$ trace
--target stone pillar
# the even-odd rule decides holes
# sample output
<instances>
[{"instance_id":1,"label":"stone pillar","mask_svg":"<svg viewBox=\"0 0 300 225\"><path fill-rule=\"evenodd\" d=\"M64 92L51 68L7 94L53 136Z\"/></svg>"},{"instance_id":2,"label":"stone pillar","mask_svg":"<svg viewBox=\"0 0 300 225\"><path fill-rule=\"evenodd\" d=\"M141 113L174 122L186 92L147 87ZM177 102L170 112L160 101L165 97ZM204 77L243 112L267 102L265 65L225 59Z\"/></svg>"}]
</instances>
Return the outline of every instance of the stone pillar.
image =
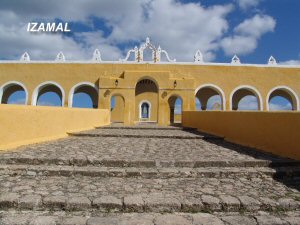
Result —
<instances>
[{"instance_id":1,"label":"stone pillar","mask_svg":"<svg viewBox=\"0 0 300 225\"><path fill-rule=\"evenodd\" d=\"M124 115L124 124L127 125L132 125L134 124L135 116L135 89L131 89L133 90L129 90L126 96L124 96L125 100Z\"/></svg>"},{"instance_id":2,"label":"stone pillar","mask_svg":"<svg viewBox=\"0 0 300 225\"><path fill-rule=\"evenodd\" d=\"M159 125L168 125L170 123L169 118L169 114L168 116L169 111L168 107L170 106L168 104L167 91L163 90L159 90L158 95L158 118L157 120Z\"/></svg>"}]
</instances>

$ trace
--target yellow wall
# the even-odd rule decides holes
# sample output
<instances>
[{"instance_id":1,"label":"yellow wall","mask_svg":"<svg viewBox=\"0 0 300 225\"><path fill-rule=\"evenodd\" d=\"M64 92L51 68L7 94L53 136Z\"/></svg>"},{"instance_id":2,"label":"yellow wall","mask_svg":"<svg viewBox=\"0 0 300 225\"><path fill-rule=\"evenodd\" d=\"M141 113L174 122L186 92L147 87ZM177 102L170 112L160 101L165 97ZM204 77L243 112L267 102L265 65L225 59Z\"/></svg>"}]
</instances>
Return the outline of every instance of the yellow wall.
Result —
<instances>
[{"instance_id":1,"label":"yellow wall","mask_svg":"<svg viewBox=\"0 0 300 225\"><path fill-rule=\"evenodd\" d=\"M222 65L182 64L178 63L170 64L128 63L40 63L31 62L29 63L0 63L0 88L7 82L14 81L22 83L28 91L28 100L27 104L31 104L31 101L35 88L43 82L52 81L57 83L63 88L65 95L63 106L68 106L68 98L73 86L81 82L89 82L97 86L99 92L98 99L98 108L106 109L110 109L110 102L111 96L116 95L123 96L125 101L124 112L124 122L127 124L133 124L138 118L139 97L135 98L136 83L142 79L151 79L157 84L158 92L153 98L157 103L152 104L151 120L158 121L159 124L165 125L170 123L170 116L168 100L171 96L175 95L179 97L183 100L183 104L182 108L186 111L195 110L195 90L202 85L214 85L219 87L224 93L224 100L225 110L230 110L230 99L232 91L239 86L253 86L261 94L262 110L266 110L267 96L270 90L278 86L286 86L293 90L297 96L300 96L300 67L291 68L279 65L274 67L268 66L231 65ZM150 94L142 98L150 98Z\"/></svg>"},{"instance_id":2,"label":"yellow wall","mask_svg":"<svg viewBox=\"0 0 300 225\"><path fill-rule=\"evenodd\" d=\"M109 110L97 109L89 109L69 108L57 107L35 106L7 105L0 105L0 122L1 126L0 133L0 150L15 147L22 145L27 144L59 138L67 136L67 132L91 129L97 126L109 125L110 121Z\"/></svg>"},{"instance_id":3,"label":"yellow wall","mask_svg":"<svg viewBox=\"0 0 300 225\"><path fill-rule=\"evenodd\" d=\"M229 141L235 143L253 147L259 149L279 155L300 160L300 147L299 143L300 137L300 112L228 112L210 111L206 112L184 111L182 121L183 126L196 128L202 131L224 137Z\"/></svg>"}]
</instances>

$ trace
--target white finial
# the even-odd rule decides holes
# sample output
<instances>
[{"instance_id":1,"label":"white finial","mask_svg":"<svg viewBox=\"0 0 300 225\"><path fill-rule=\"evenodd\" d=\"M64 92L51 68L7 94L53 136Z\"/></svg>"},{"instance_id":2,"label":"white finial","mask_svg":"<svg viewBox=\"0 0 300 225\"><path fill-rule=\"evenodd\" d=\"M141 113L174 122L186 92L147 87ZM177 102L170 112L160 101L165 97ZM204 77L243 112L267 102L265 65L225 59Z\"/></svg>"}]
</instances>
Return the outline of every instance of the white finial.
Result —
<instances>
[{"instance_id":1,"label":"white finial","mask_svg":"<svg viewBox=\"0 0 300 225\"><path fill-rule=\"evenodd\" d=\"M63 53L61 52L59 52L56 57L55 61L65 61L65 57Z\"/></svg>"},{"instance_id":2,"label":"white finial","mask_svg":"<svg viewBox=\"0 0 300 225\"><path fill-rule=\"evenodd\" d=\"M268 65L277 65L277 63L276 59L272 56L271 56L268 61Z\"/></svg>"},{"instance_id":3,"label":"white finial","mask_svg":"<svg viewBox=\"0 0 300 225\"><path fill-rule=\"evenodd\" d=\"M146 44L149 44L150 42L150 38L148 36L146 39Z\"/></svg>"},{"instance_id":4,"label":"white finial","mask_svg":"<svg viewBox=\"0 0 300 225\"><path fill-rule=\"evenodd\" d=\"M236 55L234 55L232 59L231 64L241 64L239 57Z\"/></svg>"},{"instance_id":5,"label":"white finial","mask_svg":"<svg viewBox=\"0 0 300 225\"><path fill-rule=\"evenodd\" d=\"M21 56L20 61L30 61L30 57L28 53L26 52Z\"/></svg>"},{"instance_id":6,"label":"white finial","mask_svg":"<svg viewBox=\"0 0 300 225\"><path fill-rule=\"evenodd\" d=\"M102 61L101 56L101 54L99 50L97 49L96 48L93 54L93 61Z\"/></svg>"},{"instance_id":7,"label":"white finial","mask_svg":"<svg viewBox=\"0 0 300 225\"><path fill-rule=\"evenodd\" d=\"M200 50L197 50L196 54L194 56L194 62L199 63L203 63L203 56Z\"/></svg>"}]
</instances>

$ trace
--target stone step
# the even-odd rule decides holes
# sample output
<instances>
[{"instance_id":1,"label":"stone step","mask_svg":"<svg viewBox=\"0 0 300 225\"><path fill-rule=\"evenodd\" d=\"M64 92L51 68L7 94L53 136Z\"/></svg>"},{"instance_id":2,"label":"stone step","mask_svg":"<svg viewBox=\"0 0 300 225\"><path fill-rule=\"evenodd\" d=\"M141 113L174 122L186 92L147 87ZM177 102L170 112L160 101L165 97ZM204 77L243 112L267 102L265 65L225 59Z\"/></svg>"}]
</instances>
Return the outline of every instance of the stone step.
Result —
<instances>
[{"instance_id":1,"label":"stone step","mask_svg":"<svg viewBox=\"0 0 300 225\"><path fill-rule=\"evenodd\" d=\"M264 177L258 178L245 178L241 177L227 178L188 178L150 179L139 177L99 177L77 176L70 177L60 176L28 176L16 175L12 176L6 175L0 175L0 186L1 190L0 201L0 209L5 210L11 209L26 210L78 211L121 212L212 212L249 212L268 211L272 212L283 211L294 211L300 210L300 196L297 187L299 187L300 180L287 183L283 181L276 181L271 178Z\"/></svg>"},{"instance_id":2,"label":"stone step","mask_svg":"<svg viewBox=\"0 0 300 225\"><path fill-rule=\"evenodd\" d=\"M61 213L57 215L50 212L46 213L42 212L20 211L11 211L9 212L0 212L1 217L0 220L0 224L7 225L76 225L151 225L201 225L199 224L207 225L211 224L212 225L298 225L300 220L299 214L284 214L274 215L263 212L259 214L244 215L236 214L229 214L217 215L206 213L172 213L174 214L167 213L163 214L155 213L128 213L122 214L116 213L92 215L86 215L86 212L79 212L79 214L69 213Z\"/></svg>"},{"instance_id":3,"label":"stone step","mask_svg":"<svg viewBox=\"0 0 300 225\"><path fill-rule=\"evenodd\" d=\"M194 168L183 167L173 168L143 168L131 167L123 168L111 167L79 166L81 167L75 166L29 165L20 165L17 164L13 165L0 165L0 175L6 175L41 176L80 176L103 177L131 177L154 178L159 178L163 179L170 178L195 178L199 177L216 178L234 178L235 176L252 177L262 177L269 176L275 178L279 178L292 179L300 177L300 167L293 168L287 167L280 167L275 169L264 167L247 167L243 168L233 167L216 167Z\"/></svg>"},{"instance_id":4,"label":"stone step","mask_svg":"<svg viewBox=\"0 0 300 225\"><path fill-rule=\"evenodd\" d=\"M290 169L300 167L300 161L290 160L287 159L275 160L251 159L247 160L179 160L156 160L144 159L138 160L120 159L98 158L91 155L86 156L62 157L40 157L37 155L33 156L29 155L13 155L7 154L9 155L1 155L0 160L0 165L12 165L16 164L23 165L50 165L73 166L117 167L124 167L153 168L162 168L166 167L168 168L172 167L177 168L187 167L188 168L223 167L236 167L240 168L249 167L269 167L271 168L286 167Z\"/></svg>"},{"instance_id":5,"label":"stone step","mask_svg":"<svg viewBox=\"0 0 300 225\"><path fill-rule=\"evenodd\" d=\"M133 126L129 126L119 125L117 126L108 126L94 127L97 129L113 129L134 130L195 130L197 129L190 128L186 128L171 126L153 126L155 125L149 126L139 125Z\"/></svg>"},{"instance_id":6,"label":"stone step","mask_svg":"<svg viewBox=\"0 0 300 225\"><path fill-rule=\"evenodd\" d=\"M7 225L51 225L49 224L58 225L102 225L106 224L113 225L177 225L210 225L208 224L217 225L299 225L300 216L296 214L271 215L266 213L247 215L232 214L216 215L205 213L172 213L174 214L167 213L163 214L157 213L128 213L122 214L116 213L92 215L88 215L84 212L80 212L80 214L70 214L63 213L56 215L50 212L48 213L21 211L22 212L14 211L9 212L0 212L0 224Z\"/></svg>"}]
</instances>

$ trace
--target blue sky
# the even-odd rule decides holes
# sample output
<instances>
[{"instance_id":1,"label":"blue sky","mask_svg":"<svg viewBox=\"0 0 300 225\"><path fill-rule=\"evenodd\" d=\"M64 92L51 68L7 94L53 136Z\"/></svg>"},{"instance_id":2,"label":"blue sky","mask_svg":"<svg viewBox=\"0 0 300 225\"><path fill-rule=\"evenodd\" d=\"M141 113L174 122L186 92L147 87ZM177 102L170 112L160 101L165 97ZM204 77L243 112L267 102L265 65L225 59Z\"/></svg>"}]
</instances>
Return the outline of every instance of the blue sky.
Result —
<instances>
[{"instance_id":1,"label":"blue sky","mask_svg":"<svg viewBox=\"0 0 300 225\"><path fill-rule=\"evenodd\" d=\"M0 0L0 60L18 60L23 52L28 52L32 60L54 60L58 52L62 51L68 60L91 60L94 49L99 48L103 60L117 60L124 57L129 49L144 42L148 35L155 45L159 45L169 53L170 58L175 58L179 61L192 61L196 50L200 49L204 56L204 60L208 62L230 62L233 55L237 54L243 63L250 63L265 64L272 54L279 63L300 65L300 18L298 13L300 9L300 0L201 0L197 1L187 0L83 0L67 0L63 1L33 0L20 1L16 0ZM54 22L68 22L71 29L71 33L43 34L33 34L26 31L28 22Z\"/></svg>"}]
</instances>

